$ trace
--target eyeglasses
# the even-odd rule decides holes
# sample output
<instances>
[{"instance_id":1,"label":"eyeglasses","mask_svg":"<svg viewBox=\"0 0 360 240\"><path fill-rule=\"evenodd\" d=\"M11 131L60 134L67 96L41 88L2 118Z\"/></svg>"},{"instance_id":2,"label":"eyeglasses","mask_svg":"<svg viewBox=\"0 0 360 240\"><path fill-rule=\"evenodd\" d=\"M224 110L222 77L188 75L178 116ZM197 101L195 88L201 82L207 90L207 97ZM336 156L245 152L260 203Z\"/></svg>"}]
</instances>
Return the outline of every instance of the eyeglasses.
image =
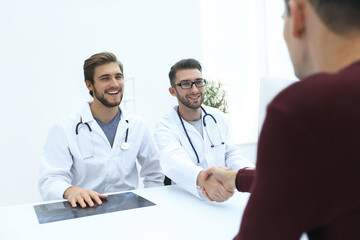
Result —
<instances>
[{"instance_id":1,"label":"eyeglasses","mask_svg":"<svg viewBox=\"0 0 360 240\"><path fill-rule=\"evenodd\" d=\"M191 89L194 83L197 88L199 88L204 87L206 83L206 80L202 78L198 78L200 79L196 79L195 81L185 80L180 81L180 83L176 84L176 86L180 86L183 89Z\"/></svg>"}]
</instances>

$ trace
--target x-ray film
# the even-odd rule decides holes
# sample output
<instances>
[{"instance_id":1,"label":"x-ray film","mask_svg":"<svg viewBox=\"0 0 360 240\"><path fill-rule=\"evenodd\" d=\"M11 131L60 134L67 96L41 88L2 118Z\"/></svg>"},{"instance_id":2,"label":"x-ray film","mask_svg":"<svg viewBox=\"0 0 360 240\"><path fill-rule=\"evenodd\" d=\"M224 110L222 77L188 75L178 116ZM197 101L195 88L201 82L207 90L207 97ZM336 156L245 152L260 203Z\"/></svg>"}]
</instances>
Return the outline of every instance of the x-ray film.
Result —
<instances>
[{"instance_id":1,"label":"x-ray film","mask_svg":"<svg viewBox=\"0 0 360 240\"><path fill-rule=\"evenodd\" d=\"M126 210L131 209L139 208L156 205L152 202L134 193L130 192L108 195L108 200L102 200L102 205L97 205L95 202L95 206L91 208L92 207L81 208L79 205L74 209L68 201L62 202L51 203L38 205L34 205L34 209L36 213L39 223L41 224L65 220L90 216L94 215Z\"/></svg>"}]
</instances>

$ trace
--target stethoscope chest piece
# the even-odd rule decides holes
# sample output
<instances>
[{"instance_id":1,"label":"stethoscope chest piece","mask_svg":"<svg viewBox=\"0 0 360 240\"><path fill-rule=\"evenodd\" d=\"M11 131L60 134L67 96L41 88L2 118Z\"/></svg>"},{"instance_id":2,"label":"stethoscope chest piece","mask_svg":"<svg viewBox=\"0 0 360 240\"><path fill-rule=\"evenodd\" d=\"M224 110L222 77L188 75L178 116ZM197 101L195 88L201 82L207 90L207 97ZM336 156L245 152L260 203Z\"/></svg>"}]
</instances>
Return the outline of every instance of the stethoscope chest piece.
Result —
<instances>
[{"instance_id":1,"label":"stethoscope chest piece","mask_svg":"<svg viewBox=\"0 0 360 240\"><path fill-rule=\"evenodd\" d=\"M129 144L128 142L123 142L125 143L122 143L120 147L122 148L120 149L127 150L128 149L130 145Z\"/></svg>"}]
</instances>

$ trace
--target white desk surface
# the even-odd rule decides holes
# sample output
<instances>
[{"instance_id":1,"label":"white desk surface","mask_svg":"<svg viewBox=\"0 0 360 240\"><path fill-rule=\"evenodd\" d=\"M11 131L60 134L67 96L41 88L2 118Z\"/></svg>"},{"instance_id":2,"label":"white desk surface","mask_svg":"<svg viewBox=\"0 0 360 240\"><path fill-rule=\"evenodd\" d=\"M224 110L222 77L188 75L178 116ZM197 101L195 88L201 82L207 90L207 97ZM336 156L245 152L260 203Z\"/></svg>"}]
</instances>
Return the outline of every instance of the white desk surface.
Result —
<instances>
[{"instance_id":1,"label":"white desk surface","mask_svg":"<svg viewBox=\"0 0 360 240\"><path fill-rule=\"evenodd\" d=\"M177 186L160 187L134 190L133 192L155 203L157 205L147 207L103 214L43 224L39 224L32 204L4 207L0 207L0 240L10 240L14 239L19 240L25 239L48 240L67 240L72 239L81 240L102 239L106 240L115 239L164 239L169 240L176 239L189 240L194 239L221 240L232 239L237 233L239 229L242 214L248 200L249 194L236 192L233 197L223 203L203 201L183 190Z\"/></svg>"}]
</instances>

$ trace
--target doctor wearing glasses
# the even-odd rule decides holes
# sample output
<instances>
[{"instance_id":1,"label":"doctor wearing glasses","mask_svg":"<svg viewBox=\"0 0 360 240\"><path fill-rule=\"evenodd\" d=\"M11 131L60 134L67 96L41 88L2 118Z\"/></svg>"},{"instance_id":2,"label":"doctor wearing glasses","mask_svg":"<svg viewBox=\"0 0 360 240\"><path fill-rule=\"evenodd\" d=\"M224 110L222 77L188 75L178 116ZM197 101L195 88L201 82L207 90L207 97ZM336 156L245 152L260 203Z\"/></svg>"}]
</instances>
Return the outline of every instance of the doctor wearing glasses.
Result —
<instances>
[{"instance_id":1,"label":"doctor wearing glasses","mask_svg":"<svg viewBox=\"0 0 360 240\"><path fill-rule=\"evenodd\" d=\"M150 132L142 120L135 116L128 116L120 106L124 90L123 67L114 54L107 52L103 52L94 55L85 61L84 66L85 83L94 101L85 104L81 111L72 116L61 119L52 128L45 143L41 160L41 165L39 181L40 194L44 200L60 199L66 198L74 208L78 204L83 208L87 206L93 207L96 203L100 205L107 197L104 193L135 189L138 185L138 171L136 165L136 158L141 167L140 176L144 178L144 187L162 186L164 177L159 164L159 154Z\"/></svg>"},{"instance_id":2,"label":"doctor wearing glasses","mask_svg":"<svg viewBox=\"0 0 360 240\"><path fill-rule=\"evenodd\" d=\"M156 127L154 135L156 143L160 151L160 164L167 178L171 179L172 184L176 184L200 198L220 202L227 201L233 194L233 190L225 188L214 176L204 177L205 170L213 166L221 166L226 167L232 170L240 170L238 173L244 175L244 182L241 187L242 191L249 191L252 179L255 173L254 166L250 161L241 156L239 149L230 142L229 129L222 112L217 109L202 105L206 84L206 80L202 78L202 68L200 63L194 59L184 59L174 64L171 68L169 73L170 85L169 91L171 95L177 98L178 105L172 107L166 115L161 118Z\"/></svg>"}]
</instances>

